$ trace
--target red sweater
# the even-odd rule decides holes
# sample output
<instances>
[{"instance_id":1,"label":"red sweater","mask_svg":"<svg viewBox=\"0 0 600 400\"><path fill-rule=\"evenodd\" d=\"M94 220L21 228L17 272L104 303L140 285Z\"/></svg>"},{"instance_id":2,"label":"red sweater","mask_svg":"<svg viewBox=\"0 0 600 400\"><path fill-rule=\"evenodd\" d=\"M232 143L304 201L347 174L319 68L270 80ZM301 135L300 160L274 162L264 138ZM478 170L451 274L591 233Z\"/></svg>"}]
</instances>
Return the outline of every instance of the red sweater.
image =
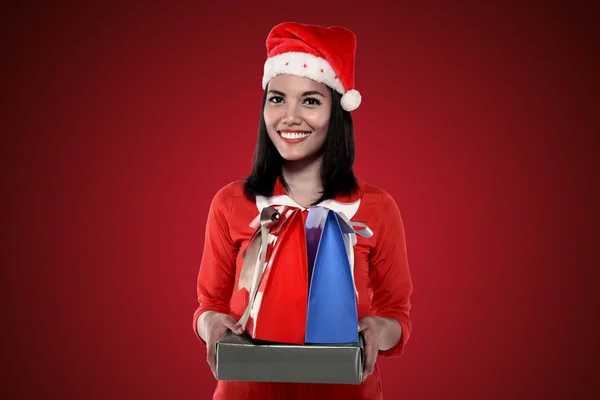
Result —
<instances>
[{"instance_id":1,"label":"red sweater","mask_svg":"<svg viewBox=\"0 0 600 400\"><path fill-rule=\"evenodd\" d=\"M351 221L365 223L374 233L369 239L358 235L355 247L354 276L359 298L358 307L358 318L377 316L396 319L402 326L402 337L398 344L386 351L379 351L379 356L389 357L400 356L411 332L410 303L412 284L408 264L404 229L399 209L391 196L384 191L359 179L359 192L351 196L339 196L333 199ZM244 249L255 228L250 225L259 213L259 205L271 199L251 200L244 195L242 181L236 181L225 186L217 192L211 203L206 228L204 249L198 276L197 289L199 305L194 314L193 321L194 332L202 344L207 345L198 334L196 323L201 312L211 310L232 315L237 321L245 310L247 292L235 290L243 262L240 249ZM304 399L380 399L382 395L379 370L376 363L374 372L360 385L269 383L218 381L214 399ZM273 196L285 196L284 188L278 179L275 186Z\"/></svg>"}]
</instances>

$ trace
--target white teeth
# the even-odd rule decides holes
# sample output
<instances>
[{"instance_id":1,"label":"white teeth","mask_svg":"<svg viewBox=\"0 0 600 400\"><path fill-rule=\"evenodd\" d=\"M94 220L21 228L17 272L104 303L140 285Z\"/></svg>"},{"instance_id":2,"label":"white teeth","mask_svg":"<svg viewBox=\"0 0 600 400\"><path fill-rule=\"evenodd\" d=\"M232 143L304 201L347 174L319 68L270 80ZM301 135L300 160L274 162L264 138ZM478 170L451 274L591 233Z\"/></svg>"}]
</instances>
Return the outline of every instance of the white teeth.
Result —
<instances>
[{"instance_id":1,"label":"white teeth","mask_svg":"<svg viewBox=\"0 0 600 400\"><path fill-rule=\"evenodd\" d=\"M307 137L311 134L310 133L290 132L280 132L280 134L283 138L288 139L302 139Z\"/></svg>"}]
</instances>

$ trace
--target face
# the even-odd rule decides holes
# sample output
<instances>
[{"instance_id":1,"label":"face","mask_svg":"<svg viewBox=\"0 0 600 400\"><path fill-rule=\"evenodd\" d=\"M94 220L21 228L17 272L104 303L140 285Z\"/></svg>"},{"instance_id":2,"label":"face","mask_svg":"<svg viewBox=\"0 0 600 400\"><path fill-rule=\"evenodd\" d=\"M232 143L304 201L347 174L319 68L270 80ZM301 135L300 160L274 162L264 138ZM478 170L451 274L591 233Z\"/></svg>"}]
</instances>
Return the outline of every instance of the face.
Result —
<instances>
[{"instance_id":1,"label":"face","mask_svg":"<svg viewBox=\"0 0 600 400\"><path fill-rule=\"evenodd\" d=\"M270 81L268 85L267 99L263 113L268 135L283 158L288 161L296 161L310 159L318 155L325 141L329 125L331 110L331 94L328 87L311 79L283 74L277 76Z\"/></svg>"}]
</instances>

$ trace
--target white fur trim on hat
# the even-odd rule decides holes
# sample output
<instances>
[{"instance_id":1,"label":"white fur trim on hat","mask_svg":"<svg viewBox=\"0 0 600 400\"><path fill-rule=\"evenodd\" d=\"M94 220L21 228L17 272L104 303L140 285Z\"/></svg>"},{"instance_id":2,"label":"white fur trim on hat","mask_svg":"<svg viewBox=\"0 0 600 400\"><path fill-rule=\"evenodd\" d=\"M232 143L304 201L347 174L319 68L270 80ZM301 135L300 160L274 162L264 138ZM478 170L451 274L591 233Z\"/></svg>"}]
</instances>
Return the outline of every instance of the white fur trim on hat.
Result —
<instances>
[{"instance_id":1,"label":"white fur trim on hat","mask_svg":"<svg viewBox=\"0 0 600 400\"><path fill-rule=\"evenodd\" d=\"M286 74L309 78L316 81L324 84L332 88L342 95L346 92L340 80L328 62L324 59L307 53L297 52L287 52L268 58L265 63L262 84L262 88L265 89L268 82L276 76L280 74Z\"/></svg>"},{"instance_id":2,"label":"white fur trim on hat","mask_svg":"<svg viewBox=\"0 0 600 400\"><path fill-rule=\"evenodd\" d=\"M342 95L341 101L341 105L344 110L348 111L352 111L358 108L361 102L362 98L360 93L356 89L352 89Z\"/></svg>"}]
</instances>

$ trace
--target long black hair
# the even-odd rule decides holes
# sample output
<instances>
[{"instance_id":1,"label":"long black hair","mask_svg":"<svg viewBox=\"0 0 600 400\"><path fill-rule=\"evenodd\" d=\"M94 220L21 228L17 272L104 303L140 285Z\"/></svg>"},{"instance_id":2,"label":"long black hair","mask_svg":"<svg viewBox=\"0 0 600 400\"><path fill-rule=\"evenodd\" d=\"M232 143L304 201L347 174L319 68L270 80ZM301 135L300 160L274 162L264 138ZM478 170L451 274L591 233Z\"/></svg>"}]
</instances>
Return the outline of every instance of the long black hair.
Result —
<instances>
[{"instance_id":1,"label":"long black hair","mask_svg":"<svg viewBox=\"0 0 600 400\"><path fill-rule=\"evenodd\" d=\"M350 113L342 108L340 103L341 95L330 88L332 100L331 115L327 135L322 149L323 159L320 173L323 190L321 197L315 203L341 195L350 195L358 189L357 179L353 171L353 167L355 156L355 146L353 122ZM251 172L244 181L244 191L248 197L253 198L257 195L272 196L276 179L279 177L285 189L289 189L282 173L283 159L269 137L264 119L263 112L267 99L268 87L264 93L261 110L257 142L254 154L254 165Z\"/></svg>"}]
</instances>

